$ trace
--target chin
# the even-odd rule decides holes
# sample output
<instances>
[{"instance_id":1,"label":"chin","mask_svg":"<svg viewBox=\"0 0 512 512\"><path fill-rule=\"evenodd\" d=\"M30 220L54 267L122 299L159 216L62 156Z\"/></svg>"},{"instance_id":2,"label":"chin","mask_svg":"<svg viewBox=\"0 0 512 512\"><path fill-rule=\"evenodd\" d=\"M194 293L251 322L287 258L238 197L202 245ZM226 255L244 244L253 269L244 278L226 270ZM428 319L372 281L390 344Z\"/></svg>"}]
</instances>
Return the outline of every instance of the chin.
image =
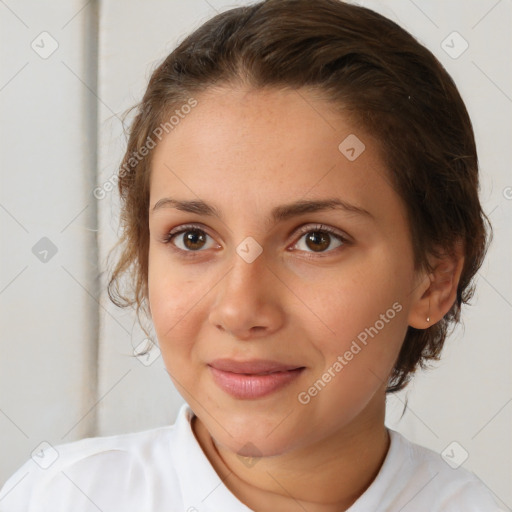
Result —
<instances>
[{"instance_id":1,"label":"chin","mask_svg":"<svg viewBox=\"0 0 512 512\"><path fill-rule=\"evenodd\" d=\"M231 439L229 445L225 445L216 442L216 444L221 446L225 449L237 454L240 457L253 458L255 459L263 457L270 457L282 455L292 450L294 446L287 443L276 441L272 443L267 440L254 439L250 441L241 440L238 444Z\"/></svg>"},{"instance_id":2,"label":"chin","mask_svg":"<svg viewBox=\"0 0 512 512\"><path fill-rule=\"evenodd\" d=\"M216 444L220 446L224 449L236 453L242 457L249 457L253 458L277 456L287 453L300 445L303 440L304 433L299 431L293 424L291 430L289 425L285 426L282 425L264 428L259 424L254 421L250 421L245 428L243 424L237 425L236 430L232 427L225 430L217 425L208 425L208 428L213 426L213 430L209 430Z\"/></svg>"}]
</instances>

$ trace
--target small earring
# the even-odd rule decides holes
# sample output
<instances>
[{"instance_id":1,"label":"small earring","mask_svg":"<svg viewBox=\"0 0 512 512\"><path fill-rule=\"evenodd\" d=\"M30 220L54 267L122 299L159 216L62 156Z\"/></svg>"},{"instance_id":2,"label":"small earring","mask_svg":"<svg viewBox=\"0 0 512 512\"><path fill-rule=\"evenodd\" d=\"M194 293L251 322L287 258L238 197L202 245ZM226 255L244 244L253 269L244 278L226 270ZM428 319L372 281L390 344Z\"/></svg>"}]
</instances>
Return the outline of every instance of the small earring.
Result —
<instances>
[{"instance_id":1,"label":"small earring","mask_svg":"<svg viewBox=\"0 0 512 512\"><path fill-rule=\"evenodd\" d=\"M429 310L428 315L426 319L426 320L429 324L430 320L430 315L429 317L430 313L430 298L429 301Z\"/></svg>"}]
</instances>

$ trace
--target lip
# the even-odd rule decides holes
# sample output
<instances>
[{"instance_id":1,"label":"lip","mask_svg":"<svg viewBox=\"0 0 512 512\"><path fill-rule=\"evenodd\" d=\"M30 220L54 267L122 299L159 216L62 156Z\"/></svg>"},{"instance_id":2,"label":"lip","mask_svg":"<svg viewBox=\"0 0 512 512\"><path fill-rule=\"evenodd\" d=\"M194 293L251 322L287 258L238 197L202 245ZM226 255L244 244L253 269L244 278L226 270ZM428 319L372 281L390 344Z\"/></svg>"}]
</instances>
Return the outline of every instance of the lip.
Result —
<instances>
[{"instance_id":1,"label":"lip","mask_svg":"<svg viewBox=\"0 0 512 512\"><path fill-rule=\"evenodd\" d=\"M271 394L283 388L300 376L305 367L280 363L275 361L263 360L238 361L227 359L218 359L208 364L215 383L225 392L238 399L257 399Z\"/></svg>"}]
</instances>

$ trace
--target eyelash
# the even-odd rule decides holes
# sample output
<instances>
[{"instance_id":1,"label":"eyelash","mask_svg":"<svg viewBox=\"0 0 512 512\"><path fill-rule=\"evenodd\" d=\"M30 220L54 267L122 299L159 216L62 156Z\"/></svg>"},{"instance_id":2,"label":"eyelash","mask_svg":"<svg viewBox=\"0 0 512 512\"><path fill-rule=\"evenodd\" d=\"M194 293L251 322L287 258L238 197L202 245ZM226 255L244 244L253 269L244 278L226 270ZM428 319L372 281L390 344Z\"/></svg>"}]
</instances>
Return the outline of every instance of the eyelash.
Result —
<instances>
[{"instance_id":1,"label":"eyelash","mask_svg":"<svg viewBox=\"0 0 512 512\"><path fill-rule=\"evenodd\" d=\"M316 252L302 251L305 257L310 259L325 257L325 256L335 252L339 249L348 244L349 242L348 238L336 230L328 226L321 224L317 224L313 225L310 224L300 227L297 234L299 236L292 246L296 246L300 239L305 235L312 232L319 233L327 233L341 242L341 245L333 249L327 249L326 251Z\"/></svg>"},{"instance_id":2,"label":"eyelash","mask_svg":"<svg viewBox=\"0 0 512 512\"><path fill-rule=\"evenodd\" d=\"M347 237L330 227L322 224L313 225L309 224L299 228L298 236L299 236L293 246L297 245L298 241L306 234L313 232L327 233L337 239L343 244L338 247L317 253L306 251L300 251L306 253L308 258L314 258L323 257L322 255L331 253L350 243ZM173 250L177 251L185 257L192 258L197 257L205 250L190 251L186 251L175 246L172 242L173 238L188 231L196 230L201 232L212 238L200 225L194 224L188 224L180 226L178 230L172 230L163 237L162 242L171 246Z\"/></svg>"}]
</instances>

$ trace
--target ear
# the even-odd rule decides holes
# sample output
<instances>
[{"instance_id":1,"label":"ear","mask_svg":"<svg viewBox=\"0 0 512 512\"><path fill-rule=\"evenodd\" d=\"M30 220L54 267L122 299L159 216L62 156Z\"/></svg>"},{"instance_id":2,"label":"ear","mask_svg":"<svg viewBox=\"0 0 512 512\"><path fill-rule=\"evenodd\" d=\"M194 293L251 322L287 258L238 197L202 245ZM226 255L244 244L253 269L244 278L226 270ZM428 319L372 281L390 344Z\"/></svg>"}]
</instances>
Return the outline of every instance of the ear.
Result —
<instances>
[{"instance_id":1,"label":"ear","mask_svg":"<svg viewBox=\"0 0 512 512\"><path fill-rule=\"evenodd\" d=\"M451 308L456 300L457 290L464 263L463 247L461 243L455 243L452 254L444 254L440 257L430 257L429 261L433 270L429 273L424 271L418 277L418 284L413 292L413 298L409 312L408 322L410 326L419 329L425 329L440 321Z\"/></svg>"}]
</instances>

